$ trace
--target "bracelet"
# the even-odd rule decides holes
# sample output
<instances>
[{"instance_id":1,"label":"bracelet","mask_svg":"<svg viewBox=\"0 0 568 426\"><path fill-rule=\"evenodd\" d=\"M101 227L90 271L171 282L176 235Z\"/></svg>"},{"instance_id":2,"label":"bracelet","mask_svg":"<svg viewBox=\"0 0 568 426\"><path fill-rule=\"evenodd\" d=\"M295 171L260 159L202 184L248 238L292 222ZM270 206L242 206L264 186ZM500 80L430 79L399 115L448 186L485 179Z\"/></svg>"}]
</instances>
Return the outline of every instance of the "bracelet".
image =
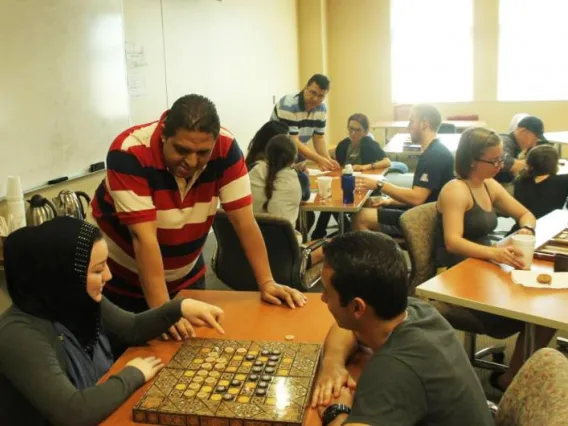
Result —
<instances>
[{"instance_id":1,"label":"bracelet","mask_svg":"<svg viewBox=\"0 0 568 426\"><path fill-rule=\"evenodd\" d=\"M344 404L332 404L326 408L322 416L322 425L325 426L329 425L332 422L341 414L345 413L346 414L351 414L351 408Z\"/></svg>"},{"instance_id":2,"label":"bracelet","mask_svg":"<svg viewBox=\"0 0 568 426\"><path fill-rule=\"evenodd\" d=\"M529 230L532 234L534 237L535 233L535 229L531 226L529 225L525 225L520 228L521 229L525 229Z\"/></svg>"}]
</instances>

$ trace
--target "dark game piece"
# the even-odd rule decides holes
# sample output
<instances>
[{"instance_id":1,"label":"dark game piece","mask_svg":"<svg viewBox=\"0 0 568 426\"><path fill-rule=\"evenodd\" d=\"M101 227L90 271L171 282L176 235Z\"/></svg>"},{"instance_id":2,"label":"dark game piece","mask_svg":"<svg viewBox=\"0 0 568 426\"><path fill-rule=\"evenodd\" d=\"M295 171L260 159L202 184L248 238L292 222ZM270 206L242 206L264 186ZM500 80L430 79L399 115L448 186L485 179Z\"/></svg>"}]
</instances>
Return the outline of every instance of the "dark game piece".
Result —
<instances>
[{"instance_id":1,"label":"dark game piece","mask_svg":"<svg viewBox=\"0 0 568 426\"><path fill-rule=\"evenodd\" d=\"M257 381L259 378L259 376L255 374L251 374L248 378L249 381Z\"/></svg>"},{"instance_id":2,"label":"dark game piece","mask_svg":"<svg viewBox=\"0 0 568 426\"><path fill-rule=\"evenodd\" d=\"M270 367L266 367L264 371L265 373L270 374L274 374L275 370L274 368Z\"/></svg>"},{"instance_id":3,"label":"dark game piece","mask_svg":"<svg viewBox=\"0 0 568 426\"><path fill-rule=\"evenodd\" d=\"M272 355L276 355L277 356L281 354L281 351L277 349L275 349L271 351Z\"/></svg>"},{"instance_id":4,"label":"dark game piece","mask_svg":"<svg viewBox=\"0 0 568 426\"><path fill-rule=\"evenodd\" d=\"M255 373L261 373L262 371L262 367L261 367L256 366L252 368L252 372Z\"/></svg>"},{"instance_id":5,"label":"dark game piece","mask_svg":"<svg viewBox=\"0 0 568 426\"><path fill-rule=\"evenodd\" d=\"M233 379L230 383L230 384L232 387L236 387L241 385L241 381L239 380Z\"/></svg>"},{"instance_id":6,"label":"dark game piece","mask_svg":"<svg viewBox=\"0 0 568 426\"><path fill-rule=\"evenodd\" d=\"M261 353L261 355L266 356L267 356L271 353L267 350L262 350Z\"/></svg>"},{"instance_id":7,"label":"dark game piece","mask_svg":"<svg viewBox=\"0 0 568 426\"><path fill-rule=\"evenodd\" d=\"M260 388L266 388L268 387L268 383L264 381L260 381L257 386Z\"/></svg>"},{"instance_id":8,"label":"dark game piece","mask_svg":"<svg viewBox=\"0 0 568 426\"><path fill-rule=\"evenodd\" d=\"M227 388L224 386L217 386L215 390L216 393L221 393L226 392Z\"/></svg>"},{"instance_id":9,"label":"dark game piece","mask_svg":"<svg viewBox=\"0 0 568 426\"><path fill-rule=\"evenodd\" d=\"M223 395L223 399L226 401L230 401L234 399L233 395L229 394L230 393L226 393Z\"/></svg>"},{"instance_id":10,"label":"dark game piece","mask_svg":"<svg viewBox=\"0 0 568 426\"><path fill-rule=\"evenodd\" d=\"M257 388L255 392L257 396L265 396L266 394L266 390L261 388Z\"/></svg>"},{"instance_id":11,"label":"dark game piece","mask_svg":"<svg viewBox=\"0 0 568 426\"><path fill-rule=\"evenodd\" d=\"M272 376L264 374L261 378L262 381L266 382L270 382L272 378Z\"/></svg>"},{"instance_id":12,"label":"dark game piece","mask_svg":"<svg viewBox=\"0 0 568 426\"><path fill-rule=\"evenodd\" d=\"M256 366L262 366L265 364L261 361L255 361L253 365Z\"/></svg>"},{"instance_id":13,"label":"dark game piece","mask_svg":"<svg viewBox=\"0 0 568 426\"><path fill-rule=\"evenodd\" d=\"M275 361L269 361L268 363L267 361L267 366L272 367L276 367L278 363Z\"/></svg>"},{"instance_id":14,"label":"dark game piece","mask_svg":"<svg viewBox=\"0 0 568 426\"><path fill-rule=\"evenodd\" d=\"M272 361L277 361L279 360L279 356L273 355L269 357L269 360Z\"/></svg>"},{"instance_id":15,"label":"dark game piece","mask_svg":"<svg viewBox=\"0 0 568 426\"><path fill-rule=\"evenodd\" d=\"M255 356L251 354L249 354L245 356L245 359L249 361L251 361L255 359Z\"/></svg>"}]
</instances>

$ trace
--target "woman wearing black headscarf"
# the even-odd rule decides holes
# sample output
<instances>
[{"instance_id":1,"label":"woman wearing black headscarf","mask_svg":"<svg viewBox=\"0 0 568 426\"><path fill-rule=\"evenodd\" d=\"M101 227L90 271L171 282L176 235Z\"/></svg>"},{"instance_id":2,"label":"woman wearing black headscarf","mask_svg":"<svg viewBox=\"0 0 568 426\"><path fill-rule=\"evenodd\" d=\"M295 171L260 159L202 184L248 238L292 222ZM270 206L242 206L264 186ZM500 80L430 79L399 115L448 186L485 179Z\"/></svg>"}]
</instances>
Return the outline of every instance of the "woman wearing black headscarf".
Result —
<instances>
[{"instance_id":1,"label":"woman wearing black headscarf","mask_svg":"<svg viewBox=\"0 0 568 426\"><path fill-rule=\"evenodd\" d=\"M55 425L96 425L115 410L139 387L154 376L163 366L160 359L152 357L132 359L124 369L100 385L95 384L109 369L113 362L108 337L120 339L128 345L141 344L160 335L183 316L195 326L208 325L223 333L220 322L223 313L220 308L190 299L174 300L160 307L137 315L123 311L102 296L102 289L111 276L106 262L108 251L99 229L83 221L67 217L60 217L33 228L24 228L11 234L5 242L4 250L6 279L13 306L0 317L0 425L20 426Z\"/></svg>"}]
</instances>

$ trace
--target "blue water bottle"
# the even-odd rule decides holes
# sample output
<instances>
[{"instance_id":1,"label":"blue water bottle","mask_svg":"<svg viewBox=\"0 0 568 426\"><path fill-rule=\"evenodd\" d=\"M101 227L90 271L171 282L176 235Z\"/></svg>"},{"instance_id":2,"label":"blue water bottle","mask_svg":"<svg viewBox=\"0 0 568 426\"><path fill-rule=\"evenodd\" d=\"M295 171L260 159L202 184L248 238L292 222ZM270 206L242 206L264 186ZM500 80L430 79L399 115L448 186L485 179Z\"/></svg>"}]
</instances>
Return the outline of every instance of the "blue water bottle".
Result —
<instances>
[{"instance_id":1,"label":"blue water bottle","mask_svg":"<svg viewBox=\"0 0 568 426\"><path fill-rule=\"evenodd\" d=\"M343 204L353 204L354 202L355 181L355 177L353 174L353 169L351 165L347 164L343 170L341 179L341 183L343 194Z\"/></svg>"}]
</instances>

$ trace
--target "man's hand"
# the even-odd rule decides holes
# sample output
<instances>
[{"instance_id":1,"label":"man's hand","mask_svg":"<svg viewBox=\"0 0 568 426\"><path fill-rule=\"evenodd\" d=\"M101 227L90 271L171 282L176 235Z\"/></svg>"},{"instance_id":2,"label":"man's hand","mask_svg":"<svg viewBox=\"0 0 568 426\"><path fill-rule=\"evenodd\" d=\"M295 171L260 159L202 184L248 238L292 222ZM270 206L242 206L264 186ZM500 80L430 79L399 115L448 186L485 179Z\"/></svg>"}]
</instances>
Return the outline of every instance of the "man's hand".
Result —
<instances>
[{"instance_id":1,"label":"man's hand","mask_svg":"<svg viewBox=\"0 0 568 426\"><path fill-rule=\"evenodd\" d=\"M168 332L171 337L175 340L179 341L184 340L195 337L195 332L192 326L186 318L182 318L170 328L169 328ZM168 341L169 337L167 333L162 333L162 339Z\"/></svg>"},{"instance_id":2,"label":"man's hand","mask_svg":"<svg viewBox=\"0 0 568 426\"><path fill-rule=\"evenodd\" d=\"M281 285L273 281L269 281L260 287L261 297L265 302L277 305L281 305L283 300L290 308L302 307L307 303L307 299L305 295L298 291L287 286Z\"/></svg>"},{"instance_id":3,"label":"man's hand","mask_svg":"<svg viewBox=\"0 0 568 426\"><path fill-rule=\"evenodd\" d=\"M368 170L368 169L366 165L353 165L353 170L356 171L364 171Z\"/></svg>"},{"instance_id":4,"label":"man's hand","mask_svg":"<svg viewBox=\"0 0 568 426\"><path fill-rule=\"evenodd\" d=\"M348 407L352 407L353 403L353 390L346 387L342 387L339 391L339 395L336 397L334 396L330 401L330 403L324 406L319 406L318 411L321 418L329 405L336 404L344 404L348 406Z\"/></svg>"},{"instance_id":5,"label":"man's hand","mask_svg":"<svg viewBox=\"0 0 568 426\"><path fill-rule=\"evenodd\" d=\"M332 399L340 398L342 389L355 390L356 384L354 380L344 366L337 363L329 364L324 363L320 372L318 378L313 394L311 404L312 408L321 407L326 407L331 404Z\"/></svg>"},{"instance_id":6,"label":"man's hand","mask_svg":"<svg viewBox=\"0 0 568 426\"><path fill-rule=\"evenodd\" d=\"M188 320L191 325L195 327L206 326L216 329L220 334L224 334L224 331L221 325L224 313L222 309L216 306L196 300L190 299L184 299L181 306L182 314L185 319Z\"/></svg>"},{"instance_id":7,"label":"man's hand","mask_svg":"<svg viewBox=\"0 0 568 426\"><path fill-rule=\"evenodd\" d=\"M393 201L393 199L385 197L373 197L375 198L370 198L366 204L365 207L373 208L377 208L383 206L383 207L391 205Z\"/></svg>"},{"instance_id":8,"label":"man's hand","mask_svg":"<svg viewBox=\"0 0 568 426\"><path fill-rule=\"evenodd\" d=\"M377 177L376 178L372 178L364 176L357 176L356 179L356 189L362 191L370 190L373 191L377 189L377 182L380 180L384 180L384 176L377 175Z\"/></svg>"},{"instance_id":9,"label":"man's hand","mask_svg":"<svg viewBox=\"0 0 568 426\"><path fill-rule=\"evenodd\" d=\"M339 163L336 161L332 159L321 156L317 159L317 163L319 167L322 171L331 171L340 169Z\"/></svg>"}]
</instances>

